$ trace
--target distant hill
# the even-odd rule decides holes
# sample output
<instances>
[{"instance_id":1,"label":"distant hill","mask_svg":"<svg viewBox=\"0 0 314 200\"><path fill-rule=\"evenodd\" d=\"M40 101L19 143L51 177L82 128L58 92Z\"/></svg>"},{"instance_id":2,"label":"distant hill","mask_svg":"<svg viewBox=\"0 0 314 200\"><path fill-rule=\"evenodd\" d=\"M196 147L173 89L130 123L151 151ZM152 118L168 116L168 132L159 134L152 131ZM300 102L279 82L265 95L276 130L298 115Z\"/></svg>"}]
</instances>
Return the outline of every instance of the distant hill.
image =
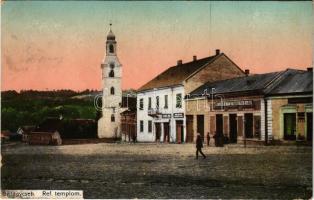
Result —
<instances>
[{"instance_id":1,"label":"distant hill","mask_svg":"<svg viewBox=\"0 0 314 200\"><path fill-rule=\"evenodd\" d=\"M8 130L15 132L20 126L31 125L35 125L41 123L46 117L58 117L61 115L66 119L75 119L79 118L84 119L94 119L98 121L99 113L94 106L94 97L103 92L94 90L87 90L79 92L71 90L38 91L34 90L26 90L18 92L11 90L9 91L1 91L1 130ZM134 109L136 106L136 94L135 90L127 90L123 92L122 106Z\"/></svg>"}]
</instances>

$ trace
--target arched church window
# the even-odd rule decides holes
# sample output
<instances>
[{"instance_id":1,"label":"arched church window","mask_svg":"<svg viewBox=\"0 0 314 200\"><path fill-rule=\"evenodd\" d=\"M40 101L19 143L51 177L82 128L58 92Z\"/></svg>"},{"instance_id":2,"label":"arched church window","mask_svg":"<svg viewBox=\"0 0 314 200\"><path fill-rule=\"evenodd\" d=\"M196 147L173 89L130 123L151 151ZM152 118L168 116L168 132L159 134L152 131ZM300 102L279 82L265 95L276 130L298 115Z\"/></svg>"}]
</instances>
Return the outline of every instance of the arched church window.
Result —
<instances>
[{"instance_id":1,"label":"arched church window","mask_svg":"<svg viewBox=\"0 0 314 200\"><path fill-rule=\"evenodd\" d=\"M113 113L111 116L111 122L115 122L115 117Z\"/></svg>"},{"instance_id":2,"label":"arched church window","mask_svg":"<svg viewBox=\"0 0 314 200\"><path fill-rule=\"evenodd\" d=\"M114 53L114 47L111 43L109 46L109 51L110 53Z\"/></svg>"},{"instance_id":3,"label":"arched church window","mask_svg":"<svg viewBox=\"0 0 314 200\"><path fill-rule=\"evenodd\" d=\"M110 92L111 95L114 95L115 94L115 90L114 87L111 87Z\"/></svg>"},{"instance_id":4,"label":"arched church window","mask_svg":"<svg viewBox=\"0 0 314 200\"><path fill-rule=\"evenodd\" d=\"M114 70L112 68L109 73L109 77L114 77Z\"/></svg>"},{"instance_id":5,"label":"arched church window","mask_svg":"<svg viewBox=\"0 0 314 200\"><path fill-rule=\"evenodd\" d=\"M114 63L111 63L110 65L110 69L114 69L115 66Z\"/></svg>"}]
</instances>

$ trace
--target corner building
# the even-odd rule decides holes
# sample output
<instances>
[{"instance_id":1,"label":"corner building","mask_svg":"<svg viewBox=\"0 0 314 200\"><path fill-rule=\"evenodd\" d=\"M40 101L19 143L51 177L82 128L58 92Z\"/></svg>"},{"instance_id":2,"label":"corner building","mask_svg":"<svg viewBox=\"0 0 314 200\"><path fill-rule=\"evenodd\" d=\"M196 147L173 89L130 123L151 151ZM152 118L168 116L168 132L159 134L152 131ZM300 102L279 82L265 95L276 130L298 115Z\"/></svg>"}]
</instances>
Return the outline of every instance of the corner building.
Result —
<instances>
[{"instance_id":1,"label":"corner building","mask_svg":"<svg viewBox=\"0 0 314 200\"><path fill-rule=\"evenodd\" d=\"M141 142L155 142L153 141L180 143L192 142L193 138L186 134L186 116L185 112L186 108L184 97L198 87L209 81L214 81L243 76L246 74L229 58L218 50L216 50L216 54L212 56L200 59L195 56L191 62L184 63L180 59L176 65L169 68L138 89L137 96L137 140Z\"/></svg>"}]
</instances>

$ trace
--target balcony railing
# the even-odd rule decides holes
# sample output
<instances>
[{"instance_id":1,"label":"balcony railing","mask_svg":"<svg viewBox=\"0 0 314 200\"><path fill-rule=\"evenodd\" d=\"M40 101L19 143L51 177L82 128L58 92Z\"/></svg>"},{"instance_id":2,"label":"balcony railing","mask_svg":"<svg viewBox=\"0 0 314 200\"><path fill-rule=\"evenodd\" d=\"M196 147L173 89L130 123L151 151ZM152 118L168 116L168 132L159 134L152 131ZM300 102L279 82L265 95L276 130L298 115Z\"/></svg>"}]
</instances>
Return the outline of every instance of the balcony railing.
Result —
<instances>
[{"instance_id":1,"label":"balcony railing","mask_svg":"<svg viewBox=\"0 0 314 200\"><path fill-rule=\"evenodd\" d=\"M152 108L148 110L148 115L152 117L158 117L159 114L160 116L161 112L159 108Z\"/></svg>"}]
</instances>

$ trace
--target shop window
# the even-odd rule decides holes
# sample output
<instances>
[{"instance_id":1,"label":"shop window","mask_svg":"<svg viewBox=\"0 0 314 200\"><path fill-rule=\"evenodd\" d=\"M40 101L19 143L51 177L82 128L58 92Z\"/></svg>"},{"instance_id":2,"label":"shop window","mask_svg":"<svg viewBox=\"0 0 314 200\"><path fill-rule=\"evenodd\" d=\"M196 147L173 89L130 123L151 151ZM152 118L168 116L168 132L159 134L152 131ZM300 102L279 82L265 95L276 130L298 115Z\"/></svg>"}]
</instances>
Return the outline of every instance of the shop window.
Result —
<instances>
[{"instance_id":1,"label":"shop window","mask_svg":"<svg viewBox=\"0 0 314 200\"><path fill-rule=\"evenodd\" d=\"M259 116L254 116L254 138L255 138L261 139L261 133L260 135L261 129L261 117Z\"/></svg>"}]
</instances>

